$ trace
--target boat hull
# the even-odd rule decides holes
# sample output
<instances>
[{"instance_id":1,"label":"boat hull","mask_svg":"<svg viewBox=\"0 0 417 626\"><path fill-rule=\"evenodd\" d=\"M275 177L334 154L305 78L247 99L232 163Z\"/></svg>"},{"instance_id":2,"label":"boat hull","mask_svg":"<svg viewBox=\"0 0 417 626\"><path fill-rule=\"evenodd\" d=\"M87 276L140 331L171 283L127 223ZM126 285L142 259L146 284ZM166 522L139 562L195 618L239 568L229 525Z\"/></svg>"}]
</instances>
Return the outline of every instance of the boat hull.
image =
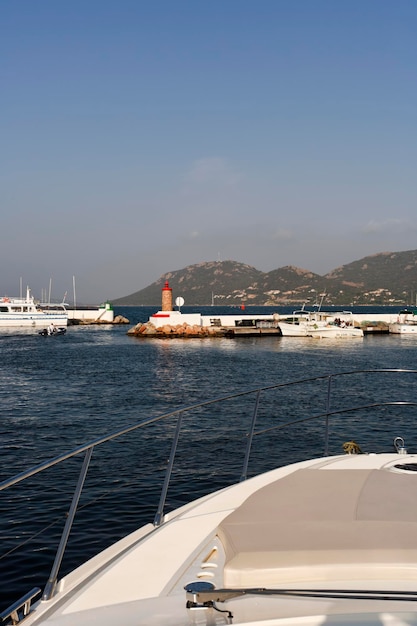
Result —
<instances>
[{"instance_id":1,"label":"boat hull","mask_svg":"<svg viewBox=\"0 0 417 626\"><path fill-rule=\"evenodd\" d=\"M281 331L282 336L295 337L306 337L307 335L306 328L304 324L296 324L284 322L279 321L279 327Z\"/></svg>"},{"instance_id":2,"label":"boat hull","mask_svg":"<svg viewBox=\"0 0 417 626\"><path fill-rule=\"evenodd\" d=\"M417 334L417 324L415 323L393 323L389 325L389 332L393 334Z\"/></svg>"},{"instance_id":3,"label":"boat hull","mask_svg":"<svg viewBox=\"0 0 417 626\"><path fill-rule=\"evenodd\" d=\"M57 326L67 326L68 318L66 315L47 315L41 314L39 315L17 316L15 317L6 315L2 316L0 314L0 328L31 328L29 327L37 328L37 327L41 328L47 326L52 323Z\"/></svg>"},{"instance_id":4,"label":"boat hull","mask_svg":"<svg viewBox=\"0 0 417 626\"><path fill-rule=\"evenodd\" d=\"M307 332L307 336L323 338L361 338L365 335L361 329L352 327L350 328L340 328L336 326L330 326L332 327L316 328L310 328Z\"/></svg>"},{"instance_id":5,"label":"boat hull","mask_svg":"<svg viewBox=\"0 0 417 626\"><path fill-rule=\"evenodd\" d=\"M279 326L282 336L295 337L337 338L360 338L364 336L362 329L351 327L340 327L333 325L328 325L305 322L301 322L297 324L279 322Z\"/></svg>"}]
</instances>

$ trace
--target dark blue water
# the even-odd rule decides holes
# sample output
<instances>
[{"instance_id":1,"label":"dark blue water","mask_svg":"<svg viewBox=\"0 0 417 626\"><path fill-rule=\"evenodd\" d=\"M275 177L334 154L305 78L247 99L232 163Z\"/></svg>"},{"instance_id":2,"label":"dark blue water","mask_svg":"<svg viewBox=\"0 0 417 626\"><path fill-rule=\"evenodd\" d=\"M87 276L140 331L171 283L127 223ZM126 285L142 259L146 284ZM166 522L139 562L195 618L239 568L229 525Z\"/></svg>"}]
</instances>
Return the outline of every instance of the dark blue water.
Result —
<instances>
[{"instance_id":1,"label":"dark blue water","mask_svg":"<svg viewBox=\"0 0 417 626\"><path fill-rule=\"evenodd\" d=\"M321 340L305 338L183 339L140 339L126 335L128 327L148 319L154 308L128 307L115 310L130 320L129 326L72 326L63 337L41 337L34 331L0 331L0 481L62 452L143 419L209 398L224 396L240 390L353 369L417 368L417 340L416 336L372 335L358 340ZM153 520L175 425L174 421L158 425L151 433L135 433L95 450L80 508L62 568L62 573L146 521ZM35 585L45 586L80 465L78 458L67 463L64 470L53 469L29 481L30 493L20 485L1 493L0 609ZM166 506L170 509L187 500L190 492L201 494L239 478L247 429L253 412L253 399L240 398L221 411L211 407L196 412L185 423L178 450L178 465ZM287 462L322 453L323 436L315 426L302 425L291 436L283 433L254 443L250 474ZM393 425L383 422L370 432L361 420L344 422L334 431L334 453L339 453L342 441L359 435L361 446L390 444L393 435L404 435L401 420ZM286 414L307 414L323 391L316 388L282 399L275 395L265 400L259 419L261 428ZM372 391L381 391L390 399L399 385L375 382ZM358 385L350 392L355 399L370 391ZM13 546L27 540L26 547L10 553ZM409 441L417 448L417 440L412 427ZM263 307L246 312L274 312Z\"/></svg>"}]
</instances>

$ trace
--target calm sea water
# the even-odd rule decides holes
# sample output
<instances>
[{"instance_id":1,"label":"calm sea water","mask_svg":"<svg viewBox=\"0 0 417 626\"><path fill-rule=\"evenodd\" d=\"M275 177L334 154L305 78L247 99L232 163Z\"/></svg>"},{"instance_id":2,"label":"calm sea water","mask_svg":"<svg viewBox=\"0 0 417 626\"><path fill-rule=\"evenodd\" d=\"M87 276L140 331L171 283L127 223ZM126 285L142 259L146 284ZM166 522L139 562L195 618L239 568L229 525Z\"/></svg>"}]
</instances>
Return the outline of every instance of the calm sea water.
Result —
<instances>
[{"instance_id":1,"label":"calm sea water","mask_svg":"<svg viewBox=\"0 0 417 626\"><path fill-rule=\"evenodd\" d=\"M245 389L354 369L417 368L417 337L385 335L353 340L322 340L303 338L278 338L145 340L127 336L127 329L140 321L146 321L155 308L129 307L115 310L130 320L129 326L69 326L65 336L51 338L39 336L36 331L0 331L0 481L87 441L147 418L209 398L215 398ZM63 573L144 522L153 520L175 423L167 422L145 435L133 434L95 451L85 491L62 569ZM64 471L48 470L45 477L29 479L30 494L19 485L1 493L0 610L35 585L45 586L79 468L77 461L70 461ZM246 434L253 408L253 400L240 399L219 415L213 408L198 412L185 426L178 452L179 464L168 500L169 509L187 500L188 492L204 493L239 477ZM277 435L272 444L264 442L254 445L251 473L297 459L322 453L322 436L312 427L302 426L292 439L283 434ZM360 434L362 446L370 440L390 444L393 434L402 435L403 429L381 424L378 433L369 431L360 423L350 423L341 429L339 442ZM316 391L281 402L266 404L264 424L293 403L294 410L309 409ZM378 390L391 397L395 390L385 384ZM27 540L27 545L12 552L14 546ZM231 434L232 443L226 443L225 434ZM271 312L265 309L249 309L253 312ZM353 389L353 397L365 390ZM199 469L198 460L203 461L204 471Z\"/></svg>"}]
</instances>

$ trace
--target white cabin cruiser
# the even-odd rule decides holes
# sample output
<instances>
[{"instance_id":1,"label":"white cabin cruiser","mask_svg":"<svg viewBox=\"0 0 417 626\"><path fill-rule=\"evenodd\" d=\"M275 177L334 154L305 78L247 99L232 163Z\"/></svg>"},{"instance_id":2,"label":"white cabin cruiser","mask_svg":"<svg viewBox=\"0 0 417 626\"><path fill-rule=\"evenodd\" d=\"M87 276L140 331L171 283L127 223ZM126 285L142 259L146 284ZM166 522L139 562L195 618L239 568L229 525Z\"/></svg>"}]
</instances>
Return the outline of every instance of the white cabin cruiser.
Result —
<instances>
[{"instance_id":1,"label":"white cabin cruiser","mask_svg":"<svg viewBox=\"0 0 417 626\"><path fill-rule=\"evenodd\" d=\"M395 321L389 322L389 332L395 334L413 334L417 333L417 316L416 312L412 310L405 309L400 311Z\"/></svg>"},{"instance_id":2,"label":"white cabin cruiser","mask_svg":"<svg viewBox=\"0 0 417 626\"><path fill-rule=\"evenodd\" d=\"M279 327L283 336L298 336L325 338L360 338L364 336L363 330L354 324L352 311L345 311L338 313L330 313L323 311L315 311L308 312L303 309L299 311L295 311L291 317L279 321Z\"/></svg>"},{"instance_id":3,"label":"white cabin cruiser","mask_svg":"<svg viewBox=\"0 0 417 626\"><path fill-rule=\"evenodd\" d=\"M394 431L404 431L407 412L415 415L417 370L372 370L357 372L344 372L245 391L150 418L56 458L0 484L0 490L13 489L14 485L82 453L85 457L52 570L43 592L36 587L1 612L3 623L60 626L115 626L172 626L242 624L254 626L335 625L403 626L417 624L417 454L408 451L401 433L385 445L381 443L390 432L381 432L380 418L385 414ZM93 449L128 433L166 425L168 420L177 421L172 431L172 445L155 519L59 579L59 570ZM246 432L240 481L166 513L164 512L181 429L191 414L206 409L213 413L232 400L252 402ZM251 451L255 439L267 433L278 435L280 443L293 445L293 462L247 479ZM299 428L300 434L314 423L310 436L322 425L323 456L297 461L296 442L287 435L288 428ZM362 428L363 416L371 412L379 425L366 452L353 440L338 442L343 454L331 454L332 443L354 426ZM375 376L381 376L403 394L395 400L391 392L380 403L357 396L373 390ZM272 393L275 400L266 404L276 417L264 428L260 399ZM278 399L287 392L300 403L300 415L294 418L294 403ZM316 384L324 394L324 401L312 408ZM193 487L194 477L188 473L187 489ZM346 396L340 389L340 382L348 382ZM228 459L226 441L221 463ZM210 440L207 436L207 453L210 453ZM411 434L416 431L411 417ZM344 398L349 405L338 402Z\"/></svg>"},{"instance_id":4,"label":"white cabin cruiser","mask_svg":"<svg viewBox=\"0 0 417 626\"><path fill-rule=\"evenodd\" d=\"M63 305L61 305L52 310L45 310L40 306L36 304L29 288L27 288L26 297L11 297L5 296L0 299L0 328L37 327L45 327L52 323L57 326L67 326L68 320L68 314Z\"/></svg>"}]
</instances>

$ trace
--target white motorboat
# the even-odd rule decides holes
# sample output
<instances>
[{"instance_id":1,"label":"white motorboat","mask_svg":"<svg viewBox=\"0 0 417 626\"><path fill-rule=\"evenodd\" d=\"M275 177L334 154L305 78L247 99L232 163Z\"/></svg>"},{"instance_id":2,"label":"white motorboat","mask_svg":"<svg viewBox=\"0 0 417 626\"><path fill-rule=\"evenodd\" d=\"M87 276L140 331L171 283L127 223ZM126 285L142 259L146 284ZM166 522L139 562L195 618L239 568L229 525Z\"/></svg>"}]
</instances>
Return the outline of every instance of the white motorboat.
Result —
<instances>
[{"instance_id":1,"label":"white motorboat","mask_svg":"<svg viewBox=\"0 0 417 626\"><path fill-rule=\"evenodd\" d=\"M343 311L339 313L330 313L323 311L316 311L308 312L304 310L295 311L291 317L279 321L279 327L283 336L298 336L326 338L359 338L364 336L362 328L355 327L352 312L348 311Z\"/></svg>"},{"instance_id":2,"label":"white motorboat","mask_svg":"<svg viewBox=\"0 0 417 626\"><path fill-rule=\"evenodd\" d=\"M338 625L401 626L417 624L417 453L407 452L404 433L415 433L415 394L417 370L384 370L338 373L250 390L154 416L47 462L0 484L0 490L11 490L29 478L80 454L85 457L48 582L43 591L34 588L2 612L2 620L13 624L63 626L116 626L172 626L242 624L254 626L334 626ZM156 518L59 579L59 569L93 450L130 432L142 433L152 447L156 444L148 429L162 428L173 437ZM186 424L201 428L201 411L208 410L211 417L225 406L231 418L230 401L239 401L239 420L243 420L242 407L248 409L239 482L190 502L173 511L165 512L167 493L171 481L179 436ZM280 443L285 445L294 462L248 478L251 450L258 439L263 442L258 451L268 458ZM323 443L322 457L297 460L298 438L304 435ZM378 428L369 431L373 440L366 442L344 441L342 436L356 428L359 435L366 415L376 417ZM385 377L379 388L385 395L379 404L366 396L375 389L375 377ZM196 469L189 460L185 492L196 484ZM212 438L201 429L199 435L209 456ZM225 439L220 462L222 468L232 455ZM266 432L276 438L272 447L264 447ZM289 434L298 428L295 439ZM389 426L382 428L382 417ZM406 425L411 413L409 431Z\"/></svg>"},{"instance_id":3,"label":"white motorboat","mask_svg":"<svg viewBox=\"0 0 417 626\"><path fill-rule=\"evenodd\" d=\"M362 329L354 325L353 314L349 311L344 311L340 313L330 314L323 312L314 313L310 319L307 328L307 336L325 338L362 338L364 334Z\"/></svg>"},{"instance_id":4,"label":"white motorboat","mask_svg":"<svg viewBox=\"0 0 417 626\"><path fill-rule=\"evenodd\" d=\"M307 336L306 331L307 324L310 318L311 312L307 311L303 309L296 311L294 311L292 315L287 317L279 318L278 325L281 332L282 336L289 336L294 337Z\"/></svg>"},{"instance_id":5,"label":"white motorboat","mask_svg":"<svg viewBox=\"0 0 417 626\"><path fill-rule=\"evenodd\" d=\"M412 334L417 333L417 313L411 310L405 309L400 311L395 321L389 323L389 332L396 334Z\"/></svg>"},{"instance_id":6,"label":"white motorboat","mask_svg":"<svg viewBox=\"0 0 417 626\"><path fill-rule=\"evenodd\" d=\"M63 305L50 310L45 310L40 306L36 304L29 288L27 288L26 297L11 297L5 296L0 299L0 328L25 327L45 327L52 323L57 326L66 326L68 322L68 314Z\"/></svg>"}]
</instances>

